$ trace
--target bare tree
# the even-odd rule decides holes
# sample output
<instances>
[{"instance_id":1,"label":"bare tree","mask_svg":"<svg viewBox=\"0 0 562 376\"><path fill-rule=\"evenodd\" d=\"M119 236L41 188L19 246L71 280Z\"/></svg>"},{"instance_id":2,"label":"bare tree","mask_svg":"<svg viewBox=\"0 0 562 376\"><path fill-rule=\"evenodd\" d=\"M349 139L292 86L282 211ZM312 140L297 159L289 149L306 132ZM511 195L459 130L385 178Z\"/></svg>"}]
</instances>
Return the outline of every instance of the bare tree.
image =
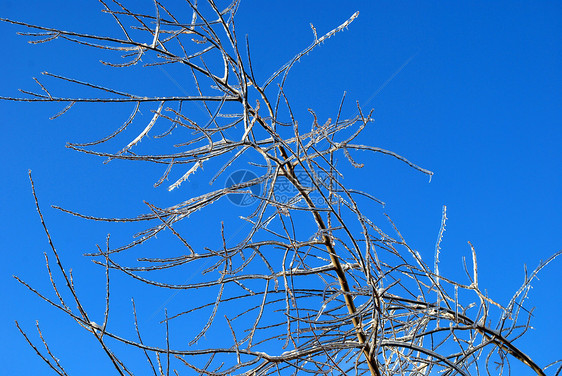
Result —
<instances>
[{"instance_id":1,"label":"bare tree","mask_svg":"<svg viewBox=\"0 0 562 376\"><path fill-rule=\"evenodd\" d=\"M208 375L329 374L406 375L503 373L509 371L510 358L521 361L539 376L546 372L513 342L528 330L530 313L521 306L537 273L560 253L553 256L528 275L507 305L496 303L479 288L476 252L471 244L472 259L463 282L442 275L439 270L440 243L446 223L445 206L433 265L429 265L402 237L398 229L390 236L363 214L357 197L381 203L367 192L356 191L342 184L336 161L344 157L356 169L363 166L352 158L353 151L369 151L397 159L428 177L433 173L391 151L360 143L360 136L373 117L358 105L352 118L342 118L345 94L332 119L320 120L311 109L311 121L296 118L283 88L293 65L320 44L349 26L358 16L357 12L339 26L320 37L312 25L312 43L265 80L254 75L248 40L237 37L234 20L240 2L235 1L222 8L212 0L188 2L190 15L173 13L165 4L154 0L154 11L147 13L131 10L119 1L101 2L104 12L112 16L122 36L93 35L2 19L25 28L31 43L43 43L58 39L121 55L121 59L102 63L120 69L138 65L144 57L144 66L177 65L193 76L195 95L173 96L140 95L50 73L46 76L99 91L95 97L56 96L36 78L40 92L23 91L26 97L1 97L6 101L59 102L66 105L55 117L84 102L109 106L123 104L133 107L130 117L111 134L95 142L67 144L71 149L113 160L147 161L163 167L164 174L155 185L161 185L178 170L182 173L167 189L176 189L201 167L210 165L218 177L250 164L255 175L245 176L225 186L167 207L146 203L147 213L133 218L99 218L60 208L64 212L95 221L150 223L130 243L111 248L110 243L87 255L106 270L104 322L96 324L80 298L80 292L52 242L33 190L39 213L52 252L46 263L54 294L52 298L18 279L28 289L90 331L120 375L132 375L140 365L128 363L115 347L122 343L130 351L142 352L153 375L193 373ZM168 313L161 319L165 347L144 342L134 306L132 319L138 338L128 338L110 326L110 293L112 273L122 273L148 288L193 292L199 297L179 312ZM197 249L177 225L192 213L227 200L256 200L255 211L242 218L252 226L240 242L230 242L224 224L220 225L221 244ZM174 234L180 244L174 257L161 258L157 252L130 265L117 257L153 240L160 233ZM118 151L97 151L137 121L140 109L151 110L152 118L144 128ZM176 149L141 155L138 143L163 126L156 139L174 138ZM40 350L21 328L30 346L59 376L67 373L37 327L46 350ZM209 314L190 341L175 341L181 331L168 329L176 323L193 321L203 311ZM181 285L152 276L162 271L182 269L202 271L197 279ZM202 105L208 116L204 121L192 118L185 108L191 101ZM225 328L229 337L204 336L216 327ZM279 194L283 186L288 187L289 196ZM49 258L55 258L54 270Z\"/></svg>"}]
</instances>

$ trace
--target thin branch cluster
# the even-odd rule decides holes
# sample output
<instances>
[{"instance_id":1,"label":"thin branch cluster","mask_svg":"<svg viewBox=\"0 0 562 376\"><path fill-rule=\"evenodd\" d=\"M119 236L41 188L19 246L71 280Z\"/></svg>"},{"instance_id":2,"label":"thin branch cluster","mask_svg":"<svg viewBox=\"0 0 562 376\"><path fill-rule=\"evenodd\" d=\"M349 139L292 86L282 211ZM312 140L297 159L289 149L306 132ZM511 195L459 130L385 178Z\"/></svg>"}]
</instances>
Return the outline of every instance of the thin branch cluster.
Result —
<instances>
[{"instance_id":1,"label":"thin branch cluster","mask_svg":"<svg viewBox=\"0 0 562 376\"><path fill-rule=\"evenodd\" d=\"M509 372L509 360L521 361L539 376L546 372L514 343L529 329L530 312L522 308L534 276L550 259L524 278L523 284L506 306L495 302L479 287L476 251L470 246L472 257L462 283L444 276L439 271L440 245L446 223L445 207L432 268L405 242L397 228L390 236L363 214L358 198L380 205L375 197L343 186L337 160L357 168L364 167L351 156L357 151L379 153L397 159L425 175L433 174L391 151L360 143L360 134L374 119L357 104L353 117L344 118L345 94L331 119L320 120L312 109L308 119L298 119L283 88L295 63L335 34L344 30L358 17L357 13L321 37L313 26L310 45L265 79L254 76L249 41L237 36L234 21L239 1L221 7L214 1L185 1L183 12L173 12L157 0L149 14L133 11L120 1L100 1L103 11L115 20L120 36L92 35L2 19L25 28L31 44L63 40L118 54L102 64L119 69L135 66L175 65L194 78L191 96L153 96L137 94L51 73L44 76L98 91L98 97L57 96L36 78L38 92L24 91L26 97L1 97L10 101L61 102L66 105L54 118L87 101L107 106L132 105L131 116L106 137L92 142L67 144L70 149L107 158L149 162L163 166L164 175L155 185L169 184L168 190L180 189L196 171L210 165L216 174L213 181L247 165L250 159L255 176L163 208L147 202L146 214L132 218L99 218L59 209L91 220L150 223L131 243L112 248L109 244L88 255L106 270L104 322L96 324L80 300L80 293L49 236L52 255L46 258L54 294L51 298L20 280L29 289L92 333L119 375L146 374L145 365L151 374L252 375L288 374L381 375L473 375ZM167 312L160 325L166 347L144 342L134 303L131 320L138 336L129 338L111 325L110 275L124 273L142 286L196 293L199 298L194 306L178 312ZM255 199L255 210L242 218L251 225L240 241L231 244L221 226L222 246L198 249L177 226L193 213L234 196ZM175 257L138 259L142 266L125 264L116 257L152 240L161 232L173 234L181 244ZM181 285L150 277L173 267L197 270L207 266L196 280ZM175 137L176 149L155 154L141 154L139 143L160 129L156 139ZM151 116L134 138L124 141L119 150L101 151L97 149L126 134L124 130L139 123L140 108L151 110ZM61 362L51 351L38 328L45 349L39 349L22 329L23 334L38 355L59 375L68 375ZM200 330L193 338L175 338L175 324L192 321L197 316ZM146 364L131 364L113 347L117 343L125 344L130 350L144 353ZM206 119L195 118L184 108L195 102L206 112ZM216 326L224 329L222 339L207 336ZM280 184L289 186L290 196L279 196ZM200 322L202 312L207 314L206 321ZM168 180L177 171L180 178Z\"/></svg>"}]
</instances>

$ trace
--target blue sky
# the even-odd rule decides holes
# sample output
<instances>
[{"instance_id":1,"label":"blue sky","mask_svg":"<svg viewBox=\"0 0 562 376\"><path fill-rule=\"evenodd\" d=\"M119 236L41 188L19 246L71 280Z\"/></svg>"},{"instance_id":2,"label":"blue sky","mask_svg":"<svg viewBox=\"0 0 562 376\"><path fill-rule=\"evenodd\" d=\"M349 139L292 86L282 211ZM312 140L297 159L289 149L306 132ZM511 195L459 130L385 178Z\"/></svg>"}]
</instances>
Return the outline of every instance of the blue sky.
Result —
<instances>
[{"instance_id":1,"label":"blue sky","mask_svg":"<svg viewBox=\"0 0 562 376\"><path fill-rule=\"evenodd\" d=\"M333 115L345 90L350 103L356 100L367 108L374 108L375 124L363 134L363 143L390 149L435 173L430 183L427 177L387 157L357 153L356 160L367 165L362 170L346 169L345 178L347 186L369 192L387 204L385 208L406 238L430 263L440 223L442 205L447 205L449 218L442 248L442 273L454 276L462 276L462 256L469 257L468 240L474 244L479 254L480 283L492 298L505 303L523 281L524 263L531 269L560 249L562 216L561 140L562 102L562 37L561 4L557 2L472 2L468 4L425 2L306 1L260 2L258 6L247 1L240 6L237 35L249 34L256 75L264 79L312 41L311 22L322 35L359 10L359 18L344 32L335 36L296 64L286 90L304 124L311 121L306 109L312 107L323 120ZM97 360L94 340L80 333L78 327L19 286L12 277L14 273L36 286L48 290L42 254L48 246L36 215L26 172L31 168L46 218L55 242L76 275L83 273L83 294L95 296L102 275L81 254L104 242L108 230L119 240L119 228L85 222L48 208L52 203L89 214L127 216L146 211L143 200L169 204L206 189L207 170L176 192L151 188L162 172L154 167L117 162L106 165L98 158L77 153L65 148L65 142L93 140L110 132L130 108L82 106L55 120L48 120L61 106L0 102L3 135L0 147L5 161L0 196L2 229L0 239L5 258L0 268L3 308L0 313L2 339L1 361L6 374L22 375L46 369L18 333L13 323L16 318L31 333L37 318L56 345L59 357L80 374L88 374L75 359L84 355L83 363ZM59 42L34 46L14 34L22 28L1 23L3 45L1 96L15 96L18 88L35 89L32 78L45 71L151 93L178 92L184 85L182 73L154 69L140 77L102 67L94 51ZM558 260L540 274L526 307L535 307L532 330L520 342L522 349L543 366L560 357L562 260ZM90 32L119 33L98 2L32 1L21 2L0 0L0 16L40 24ZM127 293L122 291L123 309L131 311ZM59 93L71 93L72 87L56 87ZM203 237L207 230L203 221L198 230ZM212 209L207 218L224 215ZM57 331L71 334L58 337Z\"/></svg>"}]
</instances>

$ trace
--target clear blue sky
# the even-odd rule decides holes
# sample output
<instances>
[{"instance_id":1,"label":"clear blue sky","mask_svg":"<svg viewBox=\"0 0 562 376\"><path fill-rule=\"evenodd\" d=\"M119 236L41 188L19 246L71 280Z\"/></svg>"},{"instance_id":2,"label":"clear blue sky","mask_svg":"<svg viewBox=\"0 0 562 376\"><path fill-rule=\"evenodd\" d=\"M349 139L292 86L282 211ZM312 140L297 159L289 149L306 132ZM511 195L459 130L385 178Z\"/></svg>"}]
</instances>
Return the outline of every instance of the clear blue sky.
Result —
<instances>
[{"instance_id":1,"label":"clear blue sky","mask_svg":"<svg viewBox=\"0 0 562 376\"><path fill-rule=\"evenodd\" d=\"M492 298L505 303L522 283L525 263L530 270L561 248L562 207L561 203L562 43L562 5L558 2L473 2L461 5L451 2L293 1L241 3L236 33L250 35L256 73L262 80L312 41L311 22L322 35L359 10L361 16L343 33L338 34L297 64L286 89L303 124L311 120L305 109L314 108L322 120L333 115L344 90L348 99L374 109L376 122L364 135L363 143L390 149L436 173L429 184L427 177L387 157L358 154L355 159L367 165L361 170L349 169L345 176L348 187L365 190L387 203L386 209L411 245L431 263L443 205L448 205L448 226L442 246L442 273L453 276L462 274L461 258L469 255L468 240L472 241L479 253L480 283ZM94 340L84 335L75 324L26 291L11 276L15 274L44 290L49 290L42 254L48 246L36 215L26 171L32 169L46 218L56 243L76 275L83 273L83 294L93 293L103 286L101 275L81 254L104 242L105 232L119 230L100 224L90 224L48 208L51 203L89 214L107 216L131 216L147 210L141 200L168 204L205 189L205 172L177 192L151 188L162 172L157 169L117 162L104 166L99 158L79 154L64 148L65 142L94 140L106 134L122 120L111 123L112 115L123 117L130 108L83 106L54 121L48 120L61 106L0 102L2 135L0 149L4 159L0 191L2 264L0 268L2 302L0 358L4 374L23 375L46 370L12 324L15 318L32 334L37 319L55 344L58 356L78 374L94 374L108 366L102 362L81 369L85 363L97 361ZM22 28L0 23L2 46L0 96L18 96L17 88L36 89L31 77L47 71L153 94L179 91L165 71L154 69L140 77L102 68L94 51L59 42L34 46L14 34ZM562 260L556 261L539 276L526 307L535 307L532 330L519 344L542 366L561 357ZM118 33L109 16L100 14L101 5L95 1L0 1L0 16L39 24L89 32ZM122 292L122 309L130 313L129 294ZM189 81L171 71L179 86ZM59 94L71 93L72 87L56 87ZM145 1L150 12L153 2Z\"/></svg>"}]
</instances>

